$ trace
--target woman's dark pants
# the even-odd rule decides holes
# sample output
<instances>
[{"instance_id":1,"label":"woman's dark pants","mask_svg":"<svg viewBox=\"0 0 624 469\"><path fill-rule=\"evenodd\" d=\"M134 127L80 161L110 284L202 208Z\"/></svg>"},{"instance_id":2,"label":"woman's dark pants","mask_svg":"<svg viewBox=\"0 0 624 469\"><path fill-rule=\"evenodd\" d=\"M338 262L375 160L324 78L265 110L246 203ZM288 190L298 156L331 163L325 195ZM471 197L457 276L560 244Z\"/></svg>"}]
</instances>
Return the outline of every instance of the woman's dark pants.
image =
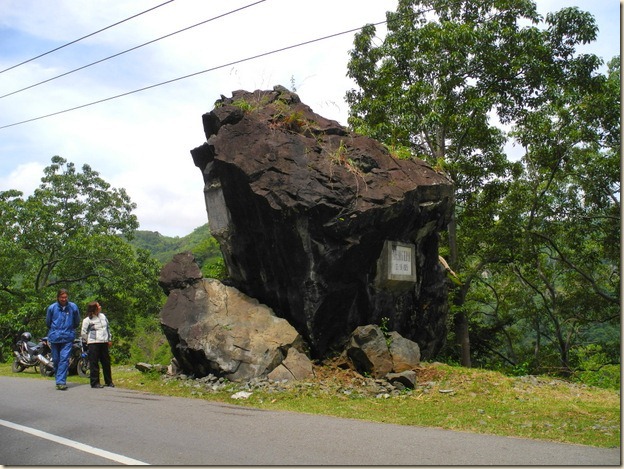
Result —
<instances>
[{"instance_id":1,"label":"woman's dark pants","mask_svg":"<svg viewBox=\"0 0 624 469\"><path fill-rule=\"evenodd\" d=\"M93 343L88 345L89 352L88 352L90 367L90 383L92 387L100 384L99 365L101 362L105 385L113 384L112 378L110 356L108 343Z\"/></svg>"}]
</instances>

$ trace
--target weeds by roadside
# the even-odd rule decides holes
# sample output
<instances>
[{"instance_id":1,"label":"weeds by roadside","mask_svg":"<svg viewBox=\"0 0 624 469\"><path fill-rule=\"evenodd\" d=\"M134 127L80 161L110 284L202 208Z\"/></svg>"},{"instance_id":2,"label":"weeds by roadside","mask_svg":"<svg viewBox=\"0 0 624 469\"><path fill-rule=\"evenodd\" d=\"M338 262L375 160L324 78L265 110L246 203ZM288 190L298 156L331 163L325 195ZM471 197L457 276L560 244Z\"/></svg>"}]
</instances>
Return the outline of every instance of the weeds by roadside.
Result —
<instances>
[{"instance_id":1,"label":"weeds by roadside","mask_svg":"<svg viewBox=\"0 0 624 469\"><path fill-rule=\"evenodd\" d=\"M266 388L251 389L249 398L238 400L231 397L243 388L239 383L229 383L215 391L200 380L186 379L167 379L157 373L142 373L130 366L117 366L112 370L118 387L163 395L202 399L259 408L328 415L401 425L426 426L462 431L537 439L604 447L620 447L620 391L607 390L545 377L528 376L511 377L490 371L423 363L417 373L417 388L390 396L365 393L366 379L354 372L331 367L316 367L316 378L302 382L283 383ZM10 364L2 364L0 368L0 376L44 378L34 373L11 373ZM70 382L88 382L83 378L71 376Z\"/></svg>"}]
</instances>

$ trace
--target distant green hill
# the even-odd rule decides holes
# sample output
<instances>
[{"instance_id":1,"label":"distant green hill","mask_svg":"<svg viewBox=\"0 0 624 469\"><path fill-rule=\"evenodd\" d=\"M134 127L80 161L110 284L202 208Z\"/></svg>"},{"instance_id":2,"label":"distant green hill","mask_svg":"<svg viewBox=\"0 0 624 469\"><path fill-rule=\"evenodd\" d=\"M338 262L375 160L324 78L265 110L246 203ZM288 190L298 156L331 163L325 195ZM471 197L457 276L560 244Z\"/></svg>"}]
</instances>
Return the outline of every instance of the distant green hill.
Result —
<instances>
[{"instance_id":1,"label":"distant green hill","mask_svg":"<svg viewBox=\"0 0 624 469\"><path fill-rule=\"evenodd\" d=\"M129 243L136 248L141 248L150 252L154 258L164 265L172 260L174 255L181 252L188 251L192 252L198 264L202 269L204 265L214 264L222 260L222 256L219 245L215 238L210 233L208 223L197 228L191 233L183 237L171 237L165 236L157 232L140 230L135 232L135 238Z\"/></svg>"}]
</instances>

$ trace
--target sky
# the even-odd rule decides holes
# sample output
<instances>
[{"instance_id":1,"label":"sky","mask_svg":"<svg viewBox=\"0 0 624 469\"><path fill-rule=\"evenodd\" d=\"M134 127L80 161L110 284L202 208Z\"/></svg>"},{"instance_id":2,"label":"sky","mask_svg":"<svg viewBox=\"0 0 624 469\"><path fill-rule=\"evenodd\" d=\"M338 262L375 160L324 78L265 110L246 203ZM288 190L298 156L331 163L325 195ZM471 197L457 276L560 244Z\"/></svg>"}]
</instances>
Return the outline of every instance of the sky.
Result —
<instances>
[{"instance_id":1,"label":"sky","mask_svg":"<svg viewBox=\"0 0 624 469\"><path fill-rule=\"evenodd\" d=\"M208 221L203 198L203 182L200 170L194 165L189 151L205 142L201 116L214 108L214 102L222 96L231 97L233 90L268 90L279 84L293 90L316 113L347 125L348 108L343 97L355 85L346 75L349 50L353 48L354 32L291 48L296 45L385 20L385 11L396 9L396 0L233 0L223 1L187 0L113 0L102 2L78 0L0 0L0 97L0 128L0 147L0 191L18 189L28 197L39 184L45 168L56 154L80 167L86 163L115 188L124 188L137 206L135 212L142 230L156 231L167 236L185 236ZM596 42L579 50L595 54L607 61L620 53L620 4L614 0L537 0L538 11L543 15L571 5L594 14L600 30ZM206 23L43 84L36 84L202 22ZM152 8L155 9L35 60L30 59ZM109 98L206 70L207 72L115 99ZM102 100L107 101L41 119L36 118ZM378 35L384 35L384 25L378 26ZM274 54L264 55L283 48L289 49ZM37 119L17 126L12 124Z\"/></svg>"}]
</instances>

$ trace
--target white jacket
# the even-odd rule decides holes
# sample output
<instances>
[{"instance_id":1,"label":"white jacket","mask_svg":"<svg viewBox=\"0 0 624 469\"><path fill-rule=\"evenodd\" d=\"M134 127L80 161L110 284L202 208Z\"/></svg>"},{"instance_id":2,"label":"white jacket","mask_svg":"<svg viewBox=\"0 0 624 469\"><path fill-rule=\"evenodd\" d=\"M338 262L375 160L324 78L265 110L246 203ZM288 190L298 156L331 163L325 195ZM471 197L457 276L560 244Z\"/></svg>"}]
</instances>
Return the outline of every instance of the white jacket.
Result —
<instances>
[{"instance_id":1,"label":"white jacket","mask_svg":"<svg viewBox=\"0 0 624 469\"><path fill-rule=\"evenodd\" d=\"M98 343L105 343L110 342L112 338L109 327L108 321L104 314L100 312L99 314L91 318L87 316L82 322L81 335L82 340L87 342L87 344Z\"/></svg>"}]
</instances>

